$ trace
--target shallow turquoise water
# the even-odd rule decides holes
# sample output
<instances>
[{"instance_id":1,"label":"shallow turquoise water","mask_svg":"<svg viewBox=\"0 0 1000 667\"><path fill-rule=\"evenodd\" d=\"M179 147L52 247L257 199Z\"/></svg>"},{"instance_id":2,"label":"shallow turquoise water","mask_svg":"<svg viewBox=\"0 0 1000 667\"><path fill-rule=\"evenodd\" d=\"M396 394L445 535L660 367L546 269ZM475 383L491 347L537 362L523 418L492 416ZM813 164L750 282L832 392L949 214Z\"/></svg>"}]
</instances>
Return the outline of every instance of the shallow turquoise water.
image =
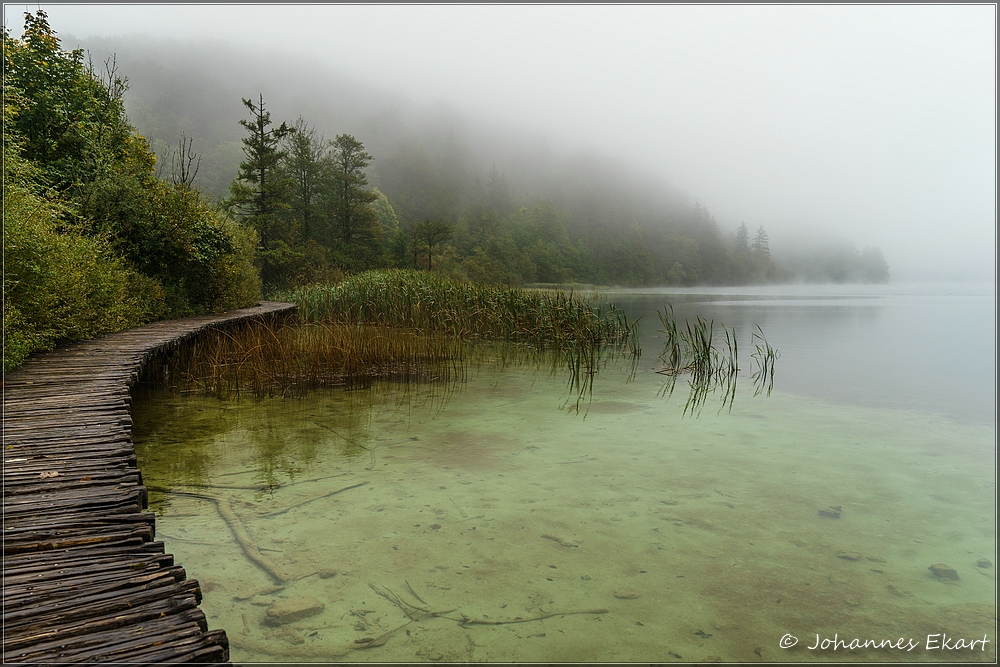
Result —
<instances>
[{"instance_id":1,"label":"shallow turquoise water","mask_svg":"<svg viewBox=\"0 0 1000 667\"><path fill-rule=\"evenodd\" d=\"M627 364L611 364L598 375L593 396L578 412L567 408L566 378L543 370L481 368L449 392L442 386L318 392L295 400L233 401L154 394L135 401L136 443L146 484L173 488L174 494L152 494L159 535L204 590L210 625L228 630L234 661L753 661L995 660L995 568L975 565L983 557L995 564L996 408L956 397L954 387L996 392L976 367L965 380L954 378L962 364L923 364L922 383L891 375L913 351L885 334L906 329L909 315L934 303L936 295L779 294L747 290L670 296L679 317L699 313L747 333L758 322L781 353L773 395L755 397L746 377L729 412L712 396L698 418L683 417L683 382L669 399L659 396L655 342L650 329L634 379ZM308 598L323 611L275 628L264 621L271 604L287 598ZM817 639L915 639L920 649L810 649ZM279 582L239 547L218 505L223 502L265 559L287 580ZM944 632L953 638L990 639L987 651L928 649L927 636ZM609 295L648 323L660 295L645 296ZM958 580L936 578L927 567L938 562L955 568ZM778 647L786 633L800 639L792 649ZM840 519L819 515L833 505L841 508ZM960 307L948 296L938 299L945 311ZM857 360L851 351L881 345Z\"/></svg>"}]
</instances>

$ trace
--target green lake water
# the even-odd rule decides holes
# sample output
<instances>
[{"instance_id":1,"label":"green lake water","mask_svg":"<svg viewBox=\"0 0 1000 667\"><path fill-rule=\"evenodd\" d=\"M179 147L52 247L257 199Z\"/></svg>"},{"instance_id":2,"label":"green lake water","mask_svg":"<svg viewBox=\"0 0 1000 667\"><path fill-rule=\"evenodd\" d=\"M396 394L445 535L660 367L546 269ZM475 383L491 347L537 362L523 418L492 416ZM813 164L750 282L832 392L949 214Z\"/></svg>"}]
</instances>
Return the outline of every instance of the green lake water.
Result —
<instances>
[{"instance_id":1,"label":"green lake water","mask_svg":"<svg viewBox=\"0 0 1000 667\"><path fill-rule=\"evenodd\" d=\"M996 661L996 525L995 296L992 289L959 287L787 288L605 294L642 321L644 351L633 376L628 363L608 363L577 412L564 374L544 368L473 368L462 384L317 391L303 398L229 401L143 390L134 400L135 440L145 484L173 491L150 494L159 537L202 588L210 627L226 629L234 662L547 662ZM682 377L671 397L662 397L654 310L668 299L681 319L698 315L738 328L742 373L731 411L711 395L699 416L683 416L687 388ZM757 323L780 353L772 395L755 397L749 375L750 332ZM267 612L290 601L311 608L312 614L279 626L268 623ZM285 581L278 581L238 545L231 527L233 521ZM949 334L972 345L975 358L948 356ZM953 567L959 579L937 577L927 568L934 563ZM883 642L881 648L850 649L851 640ZM840 518L820 515L840 506Z\"/></svg>"}]
</instances>

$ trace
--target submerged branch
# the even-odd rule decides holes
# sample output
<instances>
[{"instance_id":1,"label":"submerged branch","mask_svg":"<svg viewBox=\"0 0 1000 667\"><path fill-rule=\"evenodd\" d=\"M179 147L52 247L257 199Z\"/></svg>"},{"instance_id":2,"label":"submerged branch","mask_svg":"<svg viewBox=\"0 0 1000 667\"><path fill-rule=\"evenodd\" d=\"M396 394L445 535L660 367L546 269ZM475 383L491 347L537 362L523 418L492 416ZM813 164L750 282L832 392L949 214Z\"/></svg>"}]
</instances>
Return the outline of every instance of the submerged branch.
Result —
<instances>
[{"instance_id":1,"label":"submerged branch","mask_svg":"<svg viewBox=\"0 0 1000 667\"><path fill-rule=\"evenodd\" d=\"M274 563L261 553L255 540L250 536L242 522L232 509L230 498L224 498L208 494L183 491L176 491L154 486L147 486L150 490L196 498L211 502L215 507L232 532L237 542L247 557L277 581L283 583L293 580Z\"/></svg>"},{"instance_id":2,"label":"submerged branch","mask_svg":"<svg viewBox=\"0 0 1000 667\"><path fill-rule=\"evenodd\" d=\"M282 509L258 515L263 518L267 518L283 514L291 510L324 498L326 498L343 492L369 484L368 480L356 484L345 487L308 499Z\"/></svg>"}]
</instances>

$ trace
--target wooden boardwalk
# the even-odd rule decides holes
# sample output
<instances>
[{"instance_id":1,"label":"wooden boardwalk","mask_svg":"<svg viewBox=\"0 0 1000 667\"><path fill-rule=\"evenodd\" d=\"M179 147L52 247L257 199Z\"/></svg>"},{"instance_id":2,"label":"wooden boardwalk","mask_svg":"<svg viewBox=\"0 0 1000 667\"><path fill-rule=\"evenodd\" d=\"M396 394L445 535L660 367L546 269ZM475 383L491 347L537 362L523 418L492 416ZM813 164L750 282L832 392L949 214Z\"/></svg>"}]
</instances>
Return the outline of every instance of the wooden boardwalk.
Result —
<instances>
[{"instance_id":1,"label":"wooden boardwalk","mask_svg":"<svg viewBox=\"0 0 1000 667\"><path fill-rule=\"evenodd\" d=\"M3 456L3 662L178 662L229 663L228 641L224 629L208 630L197 581L189 578L155 538L154 514L144 511L147 499L132 442L129 388L152 360L206 329L256 318L279 317L294 310L290 304L263 302L252 308L216 315L161 322L81 342L32 357L4 378Z\"/></svg>"}]
</instances>

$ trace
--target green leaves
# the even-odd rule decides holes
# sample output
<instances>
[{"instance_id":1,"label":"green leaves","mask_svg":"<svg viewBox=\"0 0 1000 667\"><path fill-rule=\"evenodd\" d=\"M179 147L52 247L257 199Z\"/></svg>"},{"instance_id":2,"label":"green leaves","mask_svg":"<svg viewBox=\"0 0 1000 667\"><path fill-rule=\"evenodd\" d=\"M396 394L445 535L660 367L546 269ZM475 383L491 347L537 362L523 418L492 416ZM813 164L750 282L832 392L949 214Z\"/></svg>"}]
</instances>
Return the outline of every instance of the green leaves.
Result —
<instances>
[{"instance_id":1,"label":"green leaves","mask_svg":"<svg viewBox=\"0 0 1000 667\"><path fill-rule=\"evenodd\" d=\"M60 343L138 325L147 316L146 307L156 308L157 292L155 287L116 258L102 239L58 229L63 210L58 201L52 201L39 194L21 160L14 151L4 151L4 252L5 266L3 282L5 336L4 371L17 366L31 352L48 349Z\"/></svg>"},{"instance_id":2,"label":"green leaves","mask_svg":"<svg viewBox=\"0 0 1000 667\"><path fill-rule=\"evenodd\" d=\"M116 73L109 61L105 81L82 63L82 51L63 52L43 10L34 16L25 13L25 31L23 41L11 39L4 31L4 87L17 96L17 108L11 118L10 131L21 138L24 157L39 164L46 182L62 192L94 178L104 153L114 154L117 141L131 134L124 112L121 95L128 83Z\"/></svg>"},{"instance_id":3,"label":"green leaves","mask_svg":"<svg viewBox=\"0 0 1000 667\"><path fill-rule=\"evenodd\" d=\"M173 186L158 181L154 174L155 157L127 119L121 98L128 84L111 57L100 74L84 61L82 51L64 52L43 11L25 15L25 37L18 41L3 33L4 83L4 315L10 345L5 348L5 370L14 367L30 352L73 340L130 327L157 318L244 306L258 295L260 283L252 266L255 238L211 210L199 194L184 183Z\"/></svg>"}]
</instances>

